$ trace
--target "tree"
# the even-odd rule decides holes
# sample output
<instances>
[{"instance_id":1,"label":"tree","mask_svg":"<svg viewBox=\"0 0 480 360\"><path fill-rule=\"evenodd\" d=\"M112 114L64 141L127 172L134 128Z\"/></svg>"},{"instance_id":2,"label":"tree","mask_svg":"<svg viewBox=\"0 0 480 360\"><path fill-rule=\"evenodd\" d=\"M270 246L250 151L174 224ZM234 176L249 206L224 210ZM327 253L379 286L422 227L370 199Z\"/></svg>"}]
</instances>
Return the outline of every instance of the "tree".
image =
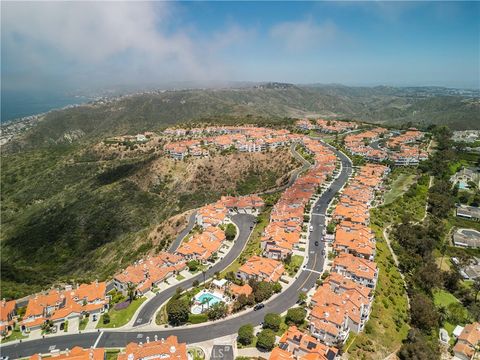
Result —
<instances>
[{"instance_id":1,"label":"tree","mask_svg":"<svg viewBox=\"0 0 480 360\"><path fill-rule=\"evenodd\" d=\"M199 284L199 280L194 280L192 284L193 287L198 287L200 283Z\"/></svg>"},{"instance_id":2,"label":"tree","mask_svg":"<svg viewBox=\"0 0 480 360\"><path fill-rule=\"evenodd\" d=\"M188 321L190 310L190 306L186 300L176 298L172 298L167 304L166 309L169 323L173 325L179 325Z\"/></svg>"},{"instance_id":3,"label":"tree","mask_svg":"<svg viewBox=\"0 0 480 360\"><path fill-rule=\"evenodd\" d=\"M306 315L306 310L300 307L295 307L297 308L291 308L287 311L286 320L287 324L292 325L290 324L300 325L304 322Z\"/></svg>"},{"instance_id":4,"label":"tree","mask_svg":"<svg viewBox=\"0 0 480 360\"><path fill-rule=\"evenodd\" d=\"M266 351L271 351L273 348L275 344L275 334L272 330L268 329L264 329L258 334L257 339L257 347Z\"/></svg>"},{"instance_id":5,"label":"tree","mask_svg":"<svg viewBox=\"0 0 480 360\"><path fill-rule=\"evenodd\" d=\"M280 283L278 282L274 282L272 286L272 289L275 294L276 292L276 294L281 292L282 291L282 287Z\"/></svg>"},{"instance_id":6,"label":"tree","mask_svg":"<svg viewBox=\"0 0 480 360\"><path fill-rule=\"evenodd\" d=\"M232 240L234 239L237 233L236 227L232 224L230 223L226 226L225 233L226 239L231 241Z\"/></svg>"},{"instance_id":7,"label":"tree","mask_svg":"<svg viewBox=\"0 0 480 360\"><path fill-rule=\"evenodd\" d=\"M270 329L276 332L279 330L282 320L280 316L280 315L273 313L269 313L265 315L264 319L263 328L266 329Z\"/></svg>"},{"instance_id":8,"label":"tree","mask_svg":"<svg viewBox=\"0 0 480 360\"><path fill-rule=\"evenodd\" d=\"M478 276L476 279L475 277L473 284L473 288L475 292L475 304L477 301L478 295L480 291L480 279Z\"/></svg>"},{"instance_id":9,"label":"tree","mask_svg":"<svg viewBox=\"0 0 480 360\"><path fill-rule=\"evenodd\" d=\"M135 285L129 282L127 286L127 292L130 303L131 302L136 299L136 292Z\"/></svg>"},{"instance_id":10,"label":"tree","mask_svg":"<svg viewBox=\"0 0 480 360\"><path fill-rule=\"evenodd\" d=\"M420 329L428 331L438 326L439 320L439 316L436 310L433 302L430 298L423 294L419 293L412 297L411 306L411 323Z\"/></svg>"},{"instance_id":11,"label":"tree","mask_svg":"<svg viewBox=\"0 0 480 360\"><path fill-rule=\"evenodd\" d=\"M253 325L249 324L248 324L241 326L238 331L238 341L243 345L247 345L251 344L254 338L254 329Z\"/></svg>"},{"instance_id":12,"label":"tree","mask_svg":"<svg viewBox=\"0 0 480 360\"><path fill-rule=\"evenodd\" d=\"M103 316L103 324L107 324L110 323L110 315L107 313L106 312Z\"/></svg>"},{"instance_id":13,"label":"tree","mask_svg":"<svg viewBox=\"0 0 480 360\"><path fill-rule=\"evenodd\" d=\"M256 303L257 302L261 302L270 298L273 294L273 287L270 283L263 281L257 284L253 291L254 293Z\"/></svg>"},{"instance_id":14,"label":"tree","mask_svg":"<svg viewBox=\"0 0 480 360\"><path fill-rule=\"evenodd\" d=\"M433 348L432 345L427 342L425 338L418 329L411 329L406 340L399 351L398 356L401 360L414 360L433 359L437 359L439 355L437 349Z\"/></svg>"},{"instance_id":15,"label":"tree","mask_svg":"<svg viewBox=\"0 0 480 360\"><path fill-rule=\"evenodd\" d=\"M199 265L199 262L196 260L192 260L188 262L187 265L189 269L189 271L194 272L198 269Z\"/></svg>"},{"instance_id":16,"label":"tree","mask_svg":"<svg viewBox=\"0 0 480 360\"><path fill-rule=\"evenodd\" d=\"M303 291L299 293L298 298L298 303L303 304L305 301L306 303L307 298L307 294Z\"/></svg>"},{"instance_id":17,"label":"tree","mask_svg":"<svg viewBox=\"0 0 480 360\"><path fill-rule=\"evenodd\" d=\"M211 320L216 320L225 317L228 313L228 309L227 305L223 302L218 302L210 307L210 308L207 312L208 319Z\"/></svg>"}]
</instances>

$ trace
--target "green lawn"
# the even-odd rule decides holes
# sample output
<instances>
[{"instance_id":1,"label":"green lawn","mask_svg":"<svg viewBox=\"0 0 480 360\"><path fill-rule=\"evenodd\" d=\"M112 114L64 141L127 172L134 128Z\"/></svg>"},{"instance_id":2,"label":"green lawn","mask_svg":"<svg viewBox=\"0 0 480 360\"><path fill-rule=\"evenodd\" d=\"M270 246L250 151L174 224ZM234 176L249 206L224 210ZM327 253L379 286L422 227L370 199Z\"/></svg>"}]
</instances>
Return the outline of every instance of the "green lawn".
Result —
<instances>
[{"instance_id":1,"label":"green lawn","mask_svg":"<svg viewBox=\"0 0 480 360\"><path fill-rule=\"evenodd\" d=\"M107 325L103 323L103 319L104 315L103 314L98 322L97 328L114 328L122 326L128 323L131 319L137 310L140 306L146 299L145 297L135 299L127 308L118 311L114 309L109 310L108 313L110 316L110 321Z\"/></svg>"},{"instance_id":2,"label":"green lawn","mask_svg":"<svg viewBox=\"0 0 480 360\"><path fill-rule=\"evenodd\" d=\"M120 354L120 349L106 349L105 354L105 356L106 360L116 360L118 356L119 352Z\"/></svg>"},{"instance_id":3,"label":"green lawn","mask_svg":"<svg viewBox=\"0 0 480 360\"><path fill-rule=\"evenodd\" d=\"M301 266L303 262L304 258L303 256L299 255L293 255L291 259L291 260L290 264L286 265L286 269L288 272L290 276L296 275L295 274Z\"/></svg>"},{"instance_id":4,"label":"green lawn","mask_svg":"<svg viewBox=\"0 0 480 360\"><path fill-rule=\"evenodd\" d=\"M1 343L5 343L11 341L23 339L27 338L27 336L24 336L20 330L18 326L16 326L12 332L11 335L4 339L3 337L0 342Z\"/></svg>"},{"instance_id":5,"label":"green lawn","mask_svg":"<svg viewBox=\"0 0 480 360\"><path fill-rule=\"evenodd\" d=\"M85 329L88 323L89 319L88 317L84 317L81 321L80 319L79 326L79 330L81 331Z\"/></svg>"},{"instance_id":6,"label":"green lawn","mask_svg":"<svg viewBox=\"0 0 480 360\"><path fill-rule=\"evenodd\" d=\"M455 296L448 292L444 290L434 290L434 301L435 305L439 307L442 306L446 307L452 303L460 302L459 301Z\"/></svg>"},{"instance_id":7,"label":"green lawn","mask_svg":"<svg viewBox=\"0 0 480 360\"><path fill-rule=\"evenodd\" d=\"M184 280L185 278L183 275L179 274L176 276L176 278L179 282L180 281Z\"/></svg>"},{"instance_id":8,"label":"green lawn","mask_svg":"<svg viewBox=\"0 0 480 360\"><path fill-rule=\"evenodd\" d=\"M393 202L397 198L405 193L410 186L415 180L415 174L402 173L392 182L390 191L384 195L385 204L389 204Z\"/></svg>"}]
</instances>

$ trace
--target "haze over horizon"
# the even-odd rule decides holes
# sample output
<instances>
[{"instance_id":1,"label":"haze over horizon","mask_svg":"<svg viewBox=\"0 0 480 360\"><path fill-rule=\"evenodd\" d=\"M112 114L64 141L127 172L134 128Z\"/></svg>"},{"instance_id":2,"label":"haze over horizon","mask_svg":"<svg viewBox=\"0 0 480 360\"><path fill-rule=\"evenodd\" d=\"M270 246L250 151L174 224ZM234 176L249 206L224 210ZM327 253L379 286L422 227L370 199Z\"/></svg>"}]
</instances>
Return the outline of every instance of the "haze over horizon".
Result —
<instances>
[{"instance_id":1,"label":"haze over horizon","mask_svg":"<svg viewBox=\"0 0 480 360\"><path fill-rule=\"evenodd\" d=\"M30 3L2 2L2 91L42 91L51 92L83 88L107 87L115 85L140 86L145 83L162 85L173 82L272 81L295 83L338 83L348 85L438 86L479 89L479 2L288 2L283 3L207 2L132 2L122 3L100 2L36 2Z\"/></svg>"}]
</instances>

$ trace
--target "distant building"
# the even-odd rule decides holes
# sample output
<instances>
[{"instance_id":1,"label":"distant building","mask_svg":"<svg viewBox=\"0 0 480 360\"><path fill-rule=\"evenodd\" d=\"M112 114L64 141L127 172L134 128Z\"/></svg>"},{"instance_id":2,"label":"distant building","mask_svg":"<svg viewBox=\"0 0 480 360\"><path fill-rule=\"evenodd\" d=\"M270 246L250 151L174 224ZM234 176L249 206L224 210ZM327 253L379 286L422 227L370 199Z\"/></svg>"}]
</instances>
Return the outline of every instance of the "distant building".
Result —
<instances>
[{"instance_id":1,"label":"distant building","mask_svg":"<svg viewBox=\"0 0 480 360\"><path fill-rule=\"evenodd\" d=\"M480 208L476 207L463 205L459 205L456 209L456 216L462 218L475 221L479 221L480 219Z\"/></svg>"},{"instance_id":2,"label":"distant building","mask_svg":"<svg viewBox=\"0 0 480 360\"><path fill-rule=\"evenodd\" d=\"M453 233L453 242L455 246L459 247L480 248L480 232L472 229L459 229Z\"/></svg>"}]
</instances>

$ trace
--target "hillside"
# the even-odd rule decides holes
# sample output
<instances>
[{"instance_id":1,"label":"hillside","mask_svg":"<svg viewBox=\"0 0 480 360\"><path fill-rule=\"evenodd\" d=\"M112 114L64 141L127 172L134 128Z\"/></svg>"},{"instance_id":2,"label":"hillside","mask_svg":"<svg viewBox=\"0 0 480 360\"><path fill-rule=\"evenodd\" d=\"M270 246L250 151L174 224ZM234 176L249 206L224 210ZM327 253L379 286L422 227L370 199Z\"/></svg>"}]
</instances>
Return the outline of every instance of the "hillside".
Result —
<instances>
[{"instance_id":1,"label":"hillside","mask_svg":"<svg viewBox=\"0 0 480 360\"><path fill-rule=\"evenodd\" d=\"M77 146L58 146L49 148L2 156L2 230L1 245L2 275L1 292L3 297L18 297L54 283L73 279L78 281L105 277L148 252L161 250L163 240L168 241L182 225L185 217L178 216L186 211L215 200L225 194L244 194L275 187L283 176L298 165L286 149L266 154L231 154L226 156L180 162L158 156L130 158L123 160L101 160L101 154L86 152L85 148ZM163 236L150 236L154 229Z\"/></svg>"},{"instance_id":2,"label":"hillside","mask_svg":"<svg viewBox=\"0 0 480 360\"><path fill-rule=\"evenodd\" d=\"M201 120L222 123L289 124L288 118L312 115L328 117L349 118L370 122L400 125L410 122L424 124L446 124L456 129L480 128L480 103L478 92L470 92L468 96L441 88L348 87L339 85L321 86L274 86L261 86L233 89L212 89L152 92L124 97L114 101L101 101L70 109L51 112L33 128L23 134L21 140L10 144L13 148L90 140L94 138L98 140L106 136L150 130L157 130L176 123Z\"/></svg>"}]
</instances>

